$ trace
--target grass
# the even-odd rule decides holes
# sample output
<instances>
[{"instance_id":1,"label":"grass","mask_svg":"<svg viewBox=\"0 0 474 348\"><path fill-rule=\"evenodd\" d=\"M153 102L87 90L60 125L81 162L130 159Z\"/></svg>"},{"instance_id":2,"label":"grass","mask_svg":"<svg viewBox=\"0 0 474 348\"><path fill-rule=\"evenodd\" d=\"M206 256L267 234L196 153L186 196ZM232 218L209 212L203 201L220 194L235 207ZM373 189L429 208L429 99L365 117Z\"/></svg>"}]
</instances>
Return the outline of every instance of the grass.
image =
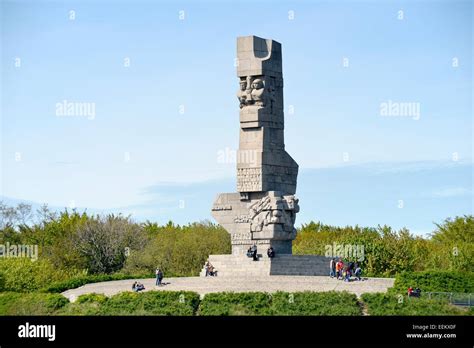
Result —
<instances>
[{"instance_id":1,"label":"grass","mask_svg":"<svg viewBox=\"0 0 474 348\"><path fill-rule=\"evenodd\" d=\"M463 308L454 306L443 300L439 300L429 299L425 297L417 298L397 295L389 293L367 293L362 295L362 300L367 306L369 315L374 315L385 316L389 315L412 316L433 316L456 315L468 315L470 310ZM471 316L473 313L471 309Z\"/></svg>"}]
</instances>

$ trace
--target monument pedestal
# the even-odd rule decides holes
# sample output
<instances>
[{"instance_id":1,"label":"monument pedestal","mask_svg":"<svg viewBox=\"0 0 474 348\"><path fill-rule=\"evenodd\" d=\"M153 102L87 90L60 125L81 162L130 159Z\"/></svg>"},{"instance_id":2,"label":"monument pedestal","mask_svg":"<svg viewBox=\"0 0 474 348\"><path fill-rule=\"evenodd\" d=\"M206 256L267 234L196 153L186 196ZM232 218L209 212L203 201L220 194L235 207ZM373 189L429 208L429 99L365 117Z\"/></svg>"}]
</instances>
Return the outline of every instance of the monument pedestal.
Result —
<instances>
[{"instance_id":1,"label":"monument pedestal","mask_svg":"<svg viewBox=\"0 0 474 348\"><path fill-rule=\"evenodd\" d=\"M278 275L313 276L329 276L329 266L330 258L314 255L295 255L285 254L275 255L275 257L270 259L266 254L266 248L265 252L260 256L258 261L254 261L245 255L209 255L209 261L217 271L217 277L248 277ZM205 277L205 270L204 266L199 276ZM258 255L262 254L259 248Z\"/></svg>"}]
</instances>

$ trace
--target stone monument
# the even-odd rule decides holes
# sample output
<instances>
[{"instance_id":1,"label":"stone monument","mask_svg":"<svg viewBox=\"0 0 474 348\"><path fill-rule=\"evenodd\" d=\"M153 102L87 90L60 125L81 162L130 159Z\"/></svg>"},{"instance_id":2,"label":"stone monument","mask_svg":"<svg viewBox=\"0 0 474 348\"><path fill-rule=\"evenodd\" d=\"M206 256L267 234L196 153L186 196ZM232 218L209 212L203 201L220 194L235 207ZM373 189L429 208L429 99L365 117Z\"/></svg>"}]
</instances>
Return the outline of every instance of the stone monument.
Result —
<instances>
[{"instance_id":1,"label":"stone monument","mask_svg":"<svg viewBox=\"0 0 474 348\"><path fill-rule=\"evenodd\" d=\"M299 211L298 200L295 195L297 183L298 165L285 150L284 137L284 120L282 55L281 44L273 40L260 38L255 36L247 36L237 38L237 74L240 86L237 94L240 110L240 134L239 149L237 153L237 192L219 194L212 208L212 216L231 234L232 250L233 255L245 254L248 248L254 244L266 250L270 245L279 254L292 254L292 241L297 234L294 227L296 215Z\"/></svg>"},{"instance_id":2,"label":"stone monument","mask_svg":"<svg viewBox=\"0 0 474 348\"><path fill-rule=\"evenodd\" d=\"M220 276L256 277L274 275L326 275L329 262L326 257L314 255L292 255L292 240L296 237L295 220L299 209L298 200L295 196L297 184L298 165L285 150L284 137L284 123L282 57L281 44L275 41L254 36L246 36L237 38L237 74L240 87L237 94L240 124L240 134L239 149L237 153L237 192L219 194L212 208L212 216L231 234L232 255L210 255L208 260ZM247 251L253 244L257 245L258 257L256 261L246 256ZM271 245L276 253L273 258L268 257L266 251ZM201 272L201 277L206 275L205 265Z\"/></svg>"}]
</instances>

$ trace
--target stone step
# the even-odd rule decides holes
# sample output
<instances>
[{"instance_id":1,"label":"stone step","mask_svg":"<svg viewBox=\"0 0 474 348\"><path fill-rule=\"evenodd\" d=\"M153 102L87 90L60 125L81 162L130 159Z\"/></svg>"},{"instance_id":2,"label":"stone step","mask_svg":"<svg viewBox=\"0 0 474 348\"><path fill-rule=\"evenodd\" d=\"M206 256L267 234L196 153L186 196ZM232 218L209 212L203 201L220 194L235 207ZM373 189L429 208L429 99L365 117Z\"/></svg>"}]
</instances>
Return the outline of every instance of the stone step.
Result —
<instances>
[{"instance_id":1,"label":"stone step","mask_svg":"<svg viewBox=\"0 0 474 348\"><path fill-rule=\"evenodd\" d=\"M329 259L323 256L313 255L295 255L281 254L272 259L265 256L261 257L258 261L254 261L245 255L210 255L209 260L217 271L219 276L230 276L234 275L243 276L253 276L284 275L321 275L326 276L329 272ZM200 274L202 276L206 275L204 266Z\"/></svg>"}]
</instances>

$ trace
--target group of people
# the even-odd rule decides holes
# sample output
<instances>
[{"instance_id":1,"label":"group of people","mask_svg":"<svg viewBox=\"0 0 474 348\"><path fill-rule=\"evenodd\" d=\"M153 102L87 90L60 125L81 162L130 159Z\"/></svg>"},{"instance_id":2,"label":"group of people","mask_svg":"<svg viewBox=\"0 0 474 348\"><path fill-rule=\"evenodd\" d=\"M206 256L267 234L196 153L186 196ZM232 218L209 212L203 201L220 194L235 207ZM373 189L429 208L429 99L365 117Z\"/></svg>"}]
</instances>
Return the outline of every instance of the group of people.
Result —
<instances>
[{"instance_id":1,"label":"group of people","mask_svg":"<svg viewBox=\"0 0 474 348\"><path fill-rule=\"evenodd\" d=\"M351 280L351 276L356 276L354 277L359 281L363 279L361 278L362 270L359 264L355 262L349 262L345 264L340 257L337 261L333 257L330 261L330 277L349 282Z\"/></svg>"},{"instance_id":2,"label":"group of people","mask_svg":"<svg viewBox=\"0 0 474 348\"><path fill-rule=\"evenodd\" d=\"M156 286L160 286L163 285L162 281L164 276L162 270L158 268L157 268L155 272L156 276ZM145 290L145 286L141 283L137 281L135 281L132 285L132 291L137 292L144 290Z\"/></svg>"},{"instance_id":3,"label":"group of people","mask_svg":"<svg viewBox=\"0 0 474 348\"><path fill-rule=\"evenodd\" d=\"M421 295L421 290L420 288L416 288L414 289L410 286L407 291L408 298L409 297L418 297L418 299Z\"/></svg>"},{"instance_id":4,"label":"group of people","mask_svg":"<svg viewBox=\"0 0 474 348\"><path fill-rule=\"evenodd\" d=\"M256 244L253 244L247 251L247 256L252 258L254 262L255 261L258 261L257 247ZM267 250L267 255L270 259L271 258L275 257L275 252L272 246L270 246Z\"/></svg>"},{"instance_id":5,"label":"group of people","mask_svg":"<svg viewBox=\"0 0 474 348\"><path fill-rule=\"evenodd\" d=\"M207 261L205 265L205 276L217 276L217 271L212 264L208 261Z\"/></svg>"},{"instance_id":6,"label":"group of people","mask_svg":"<svg viewBox=\"0 0 474 348\"><path fill-rule=\"evenodd\" d=\"M135 281L132 286L132 291L137 292L142 291L140 290L145 290L145 288L143 284L137 281Z\"/></svg>"}]
</instances>

